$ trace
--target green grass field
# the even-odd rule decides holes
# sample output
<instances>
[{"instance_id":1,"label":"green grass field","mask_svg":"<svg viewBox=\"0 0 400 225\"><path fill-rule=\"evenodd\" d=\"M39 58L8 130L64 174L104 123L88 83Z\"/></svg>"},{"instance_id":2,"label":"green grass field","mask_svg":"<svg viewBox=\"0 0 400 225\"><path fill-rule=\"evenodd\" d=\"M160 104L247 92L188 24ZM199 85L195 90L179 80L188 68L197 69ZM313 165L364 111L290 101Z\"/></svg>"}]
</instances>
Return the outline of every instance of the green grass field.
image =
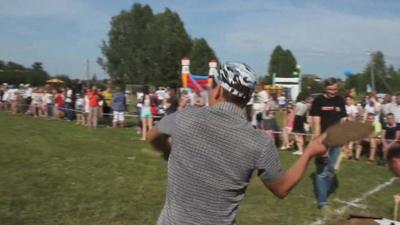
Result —
<instances>
[{"instance_id":1,"label":"green grass field","mask_svg":"<svg viewBox=\"0 0 400 225\"><path fill-rule=\"evenodd\" d=\"M14 116L0 112L0 225L26 225L30 224L45 225L61 224L65 225L76 224L86 225L135 224L140 225L155 224L164 201L166 177L166 163L147 143L141 142L133 129L119 129L103 128L94 130L79 126L70 122L36 119L20 115ZM292 225L309 225L320 217L314 198L312 180L310 176L314 168L313 163L303 180L285 200L279 200L273 196L255 176L239 209L238 224L245 225ZM338 174L339 187L330 198L348 201L361 196L366 192L387 181L392 177L384 166L371 165L366 162L344 161ZM364 210L350 207L345 213L362 212L391 218L393 207L393 195L399 191L400 180L396 180L393 184L368 197L361 203L368 207ZM286 168L297 158L287 152L281 152L282 161ZM345 205L334 201L333 208L342 209Z\"/></svg>"}]
</instances>

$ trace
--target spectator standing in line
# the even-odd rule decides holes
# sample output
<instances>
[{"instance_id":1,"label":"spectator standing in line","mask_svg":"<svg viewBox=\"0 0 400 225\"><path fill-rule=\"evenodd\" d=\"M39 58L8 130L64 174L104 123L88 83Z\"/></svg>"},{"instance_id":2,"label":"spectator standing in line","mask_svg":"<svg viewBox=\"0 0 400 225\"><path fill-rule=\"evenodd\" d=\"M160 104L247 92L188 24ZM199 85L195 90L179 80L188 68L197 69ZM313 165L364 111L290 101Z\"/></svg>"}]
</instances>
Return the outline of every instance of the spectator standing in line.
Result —
<instances>
[{"instance_id":1,"label":"spectator standing in line","mask_svg":"<svg viewBox=\"0 0 400 225\"><path fill-rule=\"evenodd\" d=\"M88 123L89 127L93 128L97 128L98 119L99 109L100 96L99 94L96 86L92 86L91 90L87 93L89 100L89 108Z\"/></svg>"},{"instance_id":2,"label":"spectator standing in line","mask_svg":"<svg viewBox=\"0 0 400 225\"><path fill-rule=\"evenodd\" d=\"M84 89L83 94L84 92L84 96L83 100L84 104L84 108L83 115L85 123L85 126L89 127L89 121L90 105L90 101L88 93L89 93L89 90Z\"/></svg>"},{"instance_id":3,"label":"spectator standing in line","mask_svg":"<svg viewBox=\"0 0 400 225\"><path fill-rule=\"evenodd\" d=\"M113 94L110 86L106 86L108 87L100 94L103 96L103 106L102 104L103 111L103 115L104 119L108 121L108 122L112 122L108 120L113 117L111 116L113 112L112 111L113 98Z\"/></svg>"},{"instance_id":4,"label":"spectator standing in line","mask_svg":"<svg viewBox=\"0 0 400 225\"><path fill-rule=\"evenodd\" d=\"M13 95L12 102L12 107L11 105L12 110L12 114L17 114L19 111L19 107L22 102L22 96L18 89L16 89Z\"/></svg>"},{"instance_id":5,"label":"spectator standing in line","mask_svg":"<svg viewBox=\"0 0 400 225\"><path fill-rule=\"evenodd\" d=\"M278 104L280 109L284 109L286 105L286 97L284 95L280 95L277 99L278 99Z\"/></svg>"},{"instance_id":6,"label":"spectator standing in line","mask_svg":"<svg viewBox=\"0 0 400 225\"><path fill-rule=\"evenodd\" d=\"M322 143L322 137L317 138L309 144L305 153L287 171L283 173L278 152L271 138L267 137L264 132L254 128L247 120L243 109L251 96L255 86L256 77L250 67L241 63L227 63L222 66L221 72L215 76L212 88L209 93L209 107L190 107L164 117L149 134L149 141L168 158L168 178L165 203L156 225L167 225L208 224L229 225L236 224L236 215L254 171L258 171L258 175L264 184L272 193L280 198L284 198L296 185L304 175L309 161L316 155L326 153L326 148Z\"/></svg>"},{"instance_id":7,"label":"spectator standing in line","mask_svg":"<svg viewBox=\"0 0 400 225\"><path fill-rule=\"evenodd\" d=\"M263 89L263 84L259 83L256 87L253 97L252 102L252 125L257 128L261 128L262 123L263 119L263 113L270 109L271 105L268 105L269 96L266 90Z\"/></svg>"},{"instance_id":8,"label":"spectator standing in line","mask_svg":"<svg viewBox=\"0 0 400 225\"><path fill-rule=\"evenodd\" d=\"M143 105L143 101L144 93L142 92L137 92L136 95L136 103L137 101L136 108L137 119L136 122L136 133L139 134L141 133L142 127L141 112Z\"/></svg>"},{"instance_id":9,"label":"spectator standing in line","mask_svg":"<svg viewBox=\"0 0 400 225\"><path fill-rule=\"evenodd\" d=\"M25 87L26 89L23 96L24 99L23 112L27 114L32 114L34 113L30 112L30 108L32 100L33 88L29 85L31 84L25 84Z\"/></svg>"},{"instance_id":10,"label":"spectator standing in line","mask_svg":"<svg viewBox=\"0 0 400 225\"><path fill-rule=\"evenodd\" d=\"M145 88L144 92L141 112L142 128L142 136L141 140L146 140L147 135L147 131L151 129L153 124L153 117L151 111L151 97L148 88Z\"/></svg>"},{"instance_id":11,"label":"spectator standing in line","mask_svg":"<svg viewBox=\"0 0 400 225\"><path fill-rule=\"evenodd\" d=\"M271 137L276 145L278 145L279 137L279 135L277 135L277 132L280 131L275 117L275 112L274 107L276 110L275 103L271 98L265 107L265 111L261 114L261 125L260 129L263 129L266 133L267 135Z\"/></svg>"},{"instance_id":12,"label":"spectator standing in line","mask_svg":"<svg viewBox=\"0 0 400 225\"><path fill-rule=\"evenodd\" d=\"M68 121L72 121L73 119L73 101L72 96L73 98L73 92L71 87L69 86L68 85L65 91L65 105L66 117Z\"/></svg>"},{"instance_id":13,"label":"spectator standing in line","mask_svg":"<svg viewBox=\"0 0 400 225\"><path fill-rule=\"evenodd\" d=\"M295 116L294 120L293 133L295 133L295 137L296 141L297 149L293 154L298 155L302 155L304 151L305 135L307 133L305 129L305 125L307 122L307 115L308 109L307 105L305 101L305 97L301 92L297 97L295 108Z\"/></svg>"},{"instance_id":14,"label":"spectator standing in line","mask_svg":"<svg viewBox=\"0 0 400 225\"><path fill-rule=\"evenodd\" d=\"M40 98L39 89L37 88L35 88L32 93L32 99L30 107L30 110L32 114L35 118L39 116L39 110L41 103L42 102Z\"/></svg>"},{"instance_id":15,"label":"spectator standing in line","mask_svg":"<svg viewBox=\"0 0 400 225\"><path fill-rule=\"evenodd\" d=\"M78 94L77 92L76 97L75 105L76 115L76 124L85 126L83 125L87 124L85 123L84 110L84 99L79 92Z\"/></svg>"},{"instance_id":16,"label":"spectator standing in line","mask_svg":"<svg viewBox=\"0 0 400 225\"><path fill-rule=\"evenodd\" d=\"M283 137L283 142L281 148L281 150L286 150L290 148L290 134L292 133L294 121L294 111L293 106L292 104L288 104L285 111L284 120L284 126L282 135Z\"/></svg>"},{"instance_id":17,"label":"spectator standing in line","mask_svg":"<svg viewBox=\"0 0 400 225\"><path fill-rule=\"evenodd\" d=\"M336 78L330 78L324 81L325 93L319 96L314 99L311 107L310 114L313 118L314 134L316 137L328 129L327 128L337 123L341 122L342 119L346 117L345 102L342 97L338 96L339 82ZM330 147L327 154L316 159L316 167L315 184L318 206L323 214L329 214L331 210L328 204L328 195L334 184L335 176L335 172L334 167L339 156L340 152L340 146Z\"/></svg>"},{"instance_id":18,"label":"spectator standing in line","mask_svg":"<svg viewBox=\"0 0 400 225\"><path fill-rule=\"evenodd\" d=\"M57 90L55 96L55 117L58 118L63 118L65 115L65 98L62 90Z\"/></svg>"},{"instance_id":19,"label":"spectator standing in line","mask_svg":"<svg viewBox=\"0 0 400 225\"><path fill-rule=\"evenodd\" d=\"M113 121L113 128L122 127L124 126L125 117L124 115L127 110L126 98L124 93L123 92L119 87L117 90L117 91L113 97L112 101Z\"/></svg>"},{"instance_id":20,"label":"spectator standing in line","mask_svg":"<svg viewBox=\"0 0 400 225\"><path fill-rule=\"evenodd\" d=\"M52 112L53 104L54 100L52 95L50 89L44 89L43 92L43 101L42 106L44 113L45 116L49 118L50 117L52 117Z\"/></svg>"}]
</instances>

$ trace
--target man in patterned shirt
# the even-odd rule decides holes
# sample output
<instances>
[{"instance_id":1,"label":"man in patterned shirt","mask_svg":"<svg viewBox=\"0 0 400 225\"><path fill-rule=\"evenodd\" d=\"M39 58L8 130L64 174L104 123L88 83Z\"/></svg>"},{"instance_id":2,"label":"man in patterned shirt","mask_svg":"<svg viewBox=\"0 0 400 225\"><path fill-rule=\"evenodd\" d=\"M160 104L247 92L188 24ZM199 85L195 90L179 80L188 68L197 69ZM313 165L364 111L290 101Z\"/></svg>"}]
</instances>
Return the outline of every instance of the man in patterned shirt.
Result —
<instances>
[{"instance_id":1,"label":"man in patterned shirt","mask_svg":"<svg viewBox=\"0 0 400 225\"><path fill-rule=\"evenodd\" d=\"M278 152L272 140L261 130L254 129L247 120L243 109L250 98L255 87L256 81L255 72L245 64L228 62L222 66L220 72L214 75L213 86L209 93L209 106L200 108L196 107L185 109L164 117L149 133L148 139L156 149L163 151L168 159L168 177L165 203L157 223L159 225L217 224L222 225L236 224L236 215L240 202L243 198L253 172L257 171L258 175L268 189L279 198L284 198L290 191L302 178L310 160L315 156L326 153L326 148L322 143L322 135L309 144L304 153L287 172L283 172Z\"/></svg>"}]
</instances>

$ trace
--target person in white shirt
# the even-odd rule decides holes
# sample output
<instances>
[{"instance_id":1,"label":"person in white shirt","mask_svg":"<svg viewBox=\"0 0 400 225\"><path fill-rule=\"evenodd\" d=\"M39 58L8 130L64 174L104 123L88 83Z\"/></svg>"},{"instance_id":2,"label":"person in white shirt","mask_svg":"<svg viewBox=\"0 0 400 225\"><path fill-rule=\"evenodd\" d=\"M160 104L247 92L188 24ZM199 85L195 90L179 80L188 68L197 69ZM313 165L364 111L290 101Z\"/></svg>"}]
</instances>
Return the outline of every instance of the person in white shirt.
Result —
<instances>
[{"instance_id":1,"label":"person in white shirt","mask_svg":"<svg viewBox=\"0 0 400 225\"><path fill-rule=\"evenodd\" d=\"M24 86L26 89L23 96L24 100L24 105L23 110L26 114L30 114L31 113L30 110L30 106L32 101L32 97L33 89L34 88L30 87L30 84L25 84Z\"/></svg>"},{"instance_id":2,"label":"person in white shirt","mask_svg":"<svg viewBox=\"0 0 400 225\"><path fill-rule=\"evenodd\" d=\"M79 94L81 93L77 93L76 96L75 106L76 114L76 124L85 126L85 118L83 114L84 106L84 98Z\"/></svg>"},{"instance_id":3,"label":"person in white shirt","mask_svg":"<svg viewBox=\"0 0 400 225\"><path fill-rule=\"evenodd\" d=\"M4 111L8 111L10 108L12 100L12 92L13 92L11 88L6 88L6 89L4 93L2 98L3 104L3 109Z\"/></svg>"},{"instance_id":4,"label":"person in white shirt","mask_svg":"<svg viewBox=\"0 0 400 225\"><path fill-rule=\"evenodd\" d=\"M286 97L283 95L282 95L278 97L278 102L280 109L284 109L284 108L286 105Z\"/></svg>"},{"instance_id":5,"label":"person in white shirt","mask_svg":"<svg viewBox=\"0 0 400 225\"><path fill-rule=\"evenodd\" d=\"M359 113L357 108L355 104L352 96L347 96L345 100L346 102L346 103L345 107L348 118L346 119L353 121L355 120Z\"/></svg>"},{"instance_id":6,"label":"person in white shirt","mask_svg":"<svg viewBox=\"0 0 400 225\"><path fill-rule=\"evenodd\" d=\"M54 97L51 90L49 89L47 90L45 90L43 94L43 101L42 106L45 116L49 117L50 119L53 115L54 99Z\"/></svg>"},{"instance_id":7,"label":"person in white shirt","mask_svg":"<svg viewBox=\"0 0 400 225\"><path fill-rule=\"evenodd\" d=\"M392 104L389 110L390 113L394 114L395 120L397 125L400 126L400 92L398 92L397 94L396 92L395 100Z\"/></svg>"},{"instance_id":8,"label":"person in white shirt","mask_svg":"<svg viewBox=\"0 0 400 225\"><path fill-rule=\"evenodd\" d=\"M72 103L73 92L71 88L72 87L67 87L67 89L65 95L65 106L67 111L66 112L67 116L66 114L68 120L71 121L73 120L73 102Z\"/></svg>"},{"instance_id":9,"label":"person in white shirt","mask_svg":"<svg viewBox=\"0 0 400 225\"><path fill-rule=\"evenodd\" d=\"M368 98L364 109L364 120L366 120L368 114L370 113L375 115L375 121L378 122L379 122L379 120L381 112L381 103L378 102L376 98L376 94L372 93L371 93Z\"/></svg>"},{"instance_id":10,"label":"person in white shirt","mask_svg":"<svg viewBox=\"0 0 400 225\"><path fill-rule=\"evenodd\" d=\"M263 84L259 83L256 87L255 92L252 98L252 125L255 127L260 128L261 126L262 119L263 113L267 110L268 106L269 95L268 95L267 91L263 89Z\"/></svg>"},{"instance_id":11,"label":"person in white shirt","mask_svg":"<svg viewBox=\"0 0 400 225\"><path fill-rule=\"evenodd\" d=\"M305 127L306 122L307 124L307 116L309 108L308 107L306 103L304 94L300 93L297 97L296 102L297 100L295 107L295 115L293 129L293 133L295 133L296 144L298 150L294 152L293 153L293 154L298 155L302 155L304 152L304 147L305 139L304 135L307 133Z\"/></svg>"}]
</instances>

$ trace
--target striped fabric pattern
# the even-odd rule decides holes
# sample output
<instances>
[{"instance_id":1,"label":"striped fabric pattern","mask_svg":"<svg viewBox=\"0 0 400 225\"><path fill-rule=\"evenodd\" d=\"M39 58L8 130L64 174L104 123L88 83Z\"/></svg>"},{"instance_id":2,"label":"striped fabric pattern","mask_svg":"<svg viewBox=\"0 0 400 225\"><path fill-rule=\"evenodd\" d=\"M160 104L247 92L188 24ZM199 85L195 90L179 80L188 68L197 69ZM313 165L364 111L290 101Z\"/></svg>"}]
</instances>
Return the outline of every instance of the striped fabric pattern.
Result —
<instances>
[{"instance_id":1,"label":"striped fabric pattern","mask_svg":"<svg viewBox=\"0 0 400 225\"><path fill-rule=\"evenodd\" d=\"M236 216L239 204L244 195L253 171L258 171L258 175L262 181L272 181L280 177L282 173L281 165L278 152L273 142L263 131L254 129L246 118L243 110L231 103L221 103L214 106L199 108L189 108L164 117L157 125L159 132L172 136L172 149L168 163L168 178L165 204L157 223L159 225L176 225L207 224L230 225L236 223Z\"/></svg>"}]
</instances>

